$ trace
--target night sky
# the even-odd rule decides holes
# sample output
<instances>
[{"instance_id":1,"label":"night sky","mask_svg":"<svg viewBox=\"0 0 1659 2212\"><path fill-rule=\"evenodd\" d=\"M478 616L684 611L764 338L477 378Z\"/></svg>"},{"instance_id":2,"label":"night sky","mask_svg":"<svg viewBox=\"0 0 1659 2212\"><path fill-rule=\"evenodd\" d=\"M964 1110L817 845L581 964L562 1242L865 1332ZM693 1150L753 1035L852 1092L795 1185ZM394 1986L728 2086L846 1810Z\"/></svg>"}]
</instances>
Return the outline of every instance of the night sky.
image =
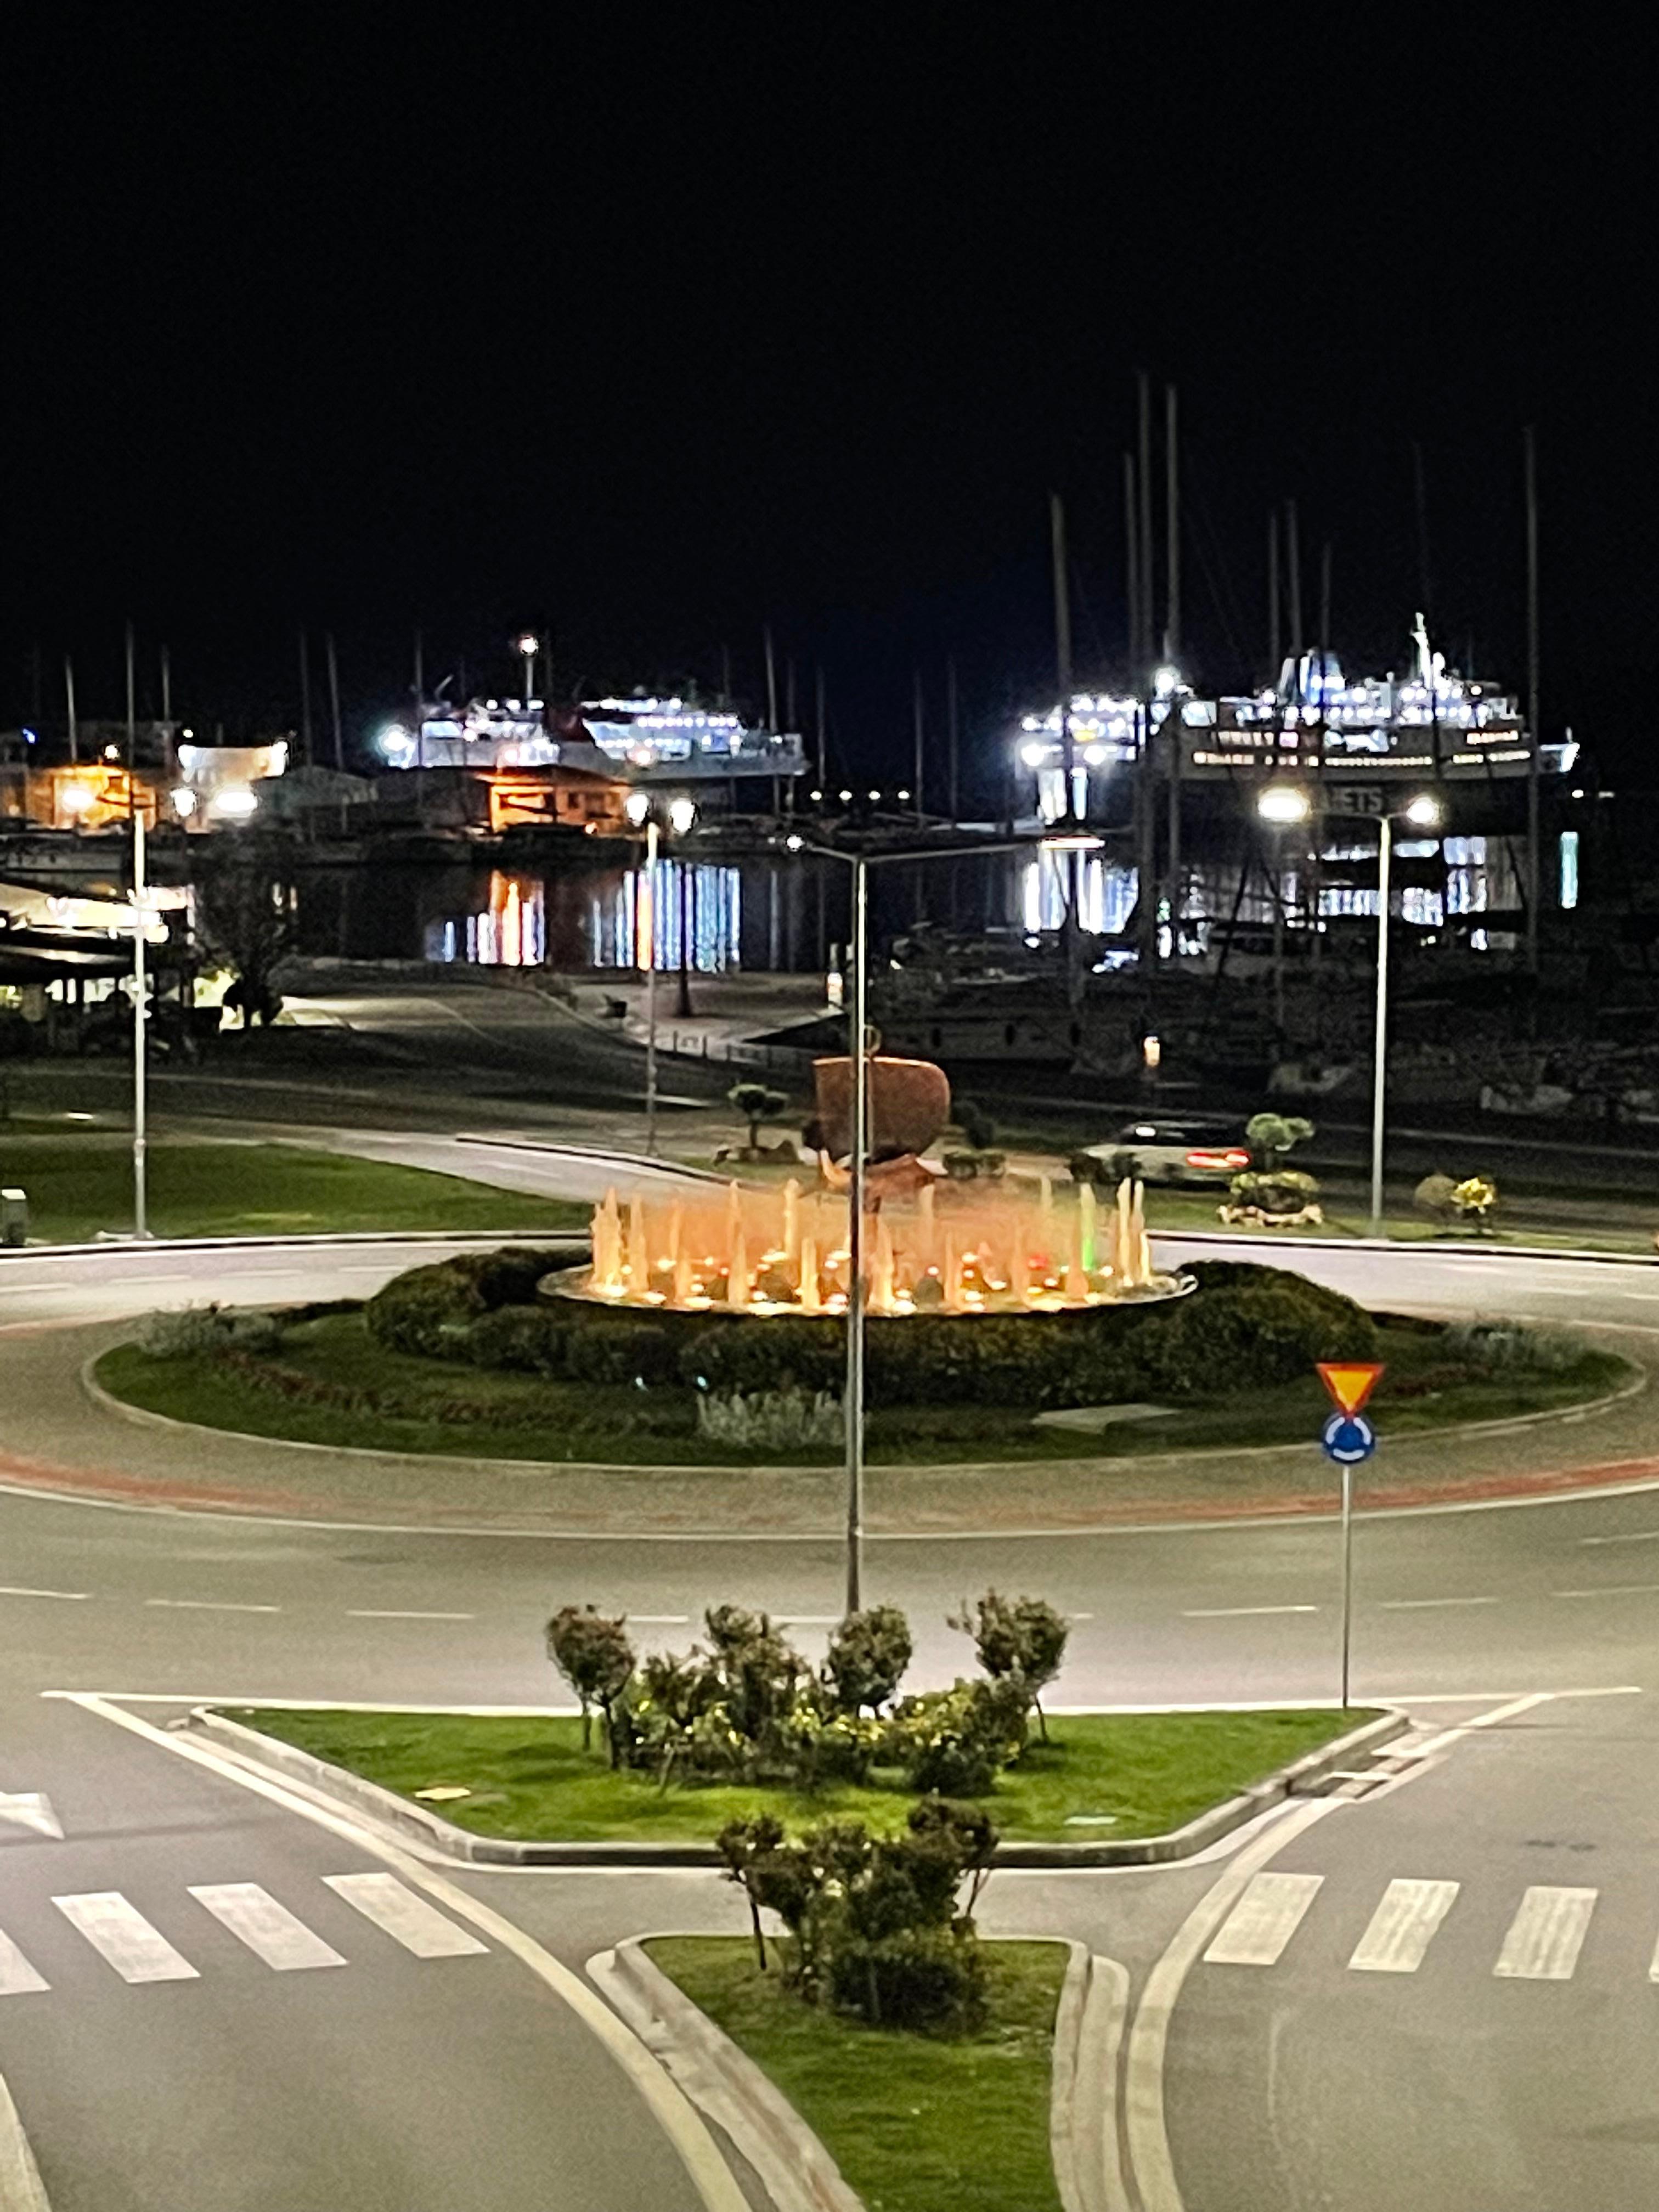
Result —
<instances>
[{"instance_id":1,"label":"night sky","mask_svg":"<svg viewBox=\"0 0 1659 2212\"><path fill-rule=\"evenodd\" d=\"M372 730L406 679L412 628L424 630L428 669L508 689L510 633L552 622L562 691L719 678L721 644L757 704L763 623L798 664L803 710L822 659L842 763L897 779L908 761L910 669L920 659L937 713L945 655L958 657L966 722L987 757L1010 708L1043 692L1049 667L1047 493L1062 490L1072 518L1079 680L1107 680L1124 655L1120 453L1133 435L1134 370L1179 385L1185 433L1188 662L1197 681L1231 688L1266 676L1265 515L1275 499L1299 501L1310 627L1320 543L1334 544L1334 644L1352 667L1402 666L1420 583L1413 443L1424 456L1432 623L1450 657L1514 684L1524 676L1521 428L1537 423L1542 489L1546 725L1589 739L1609 777L1656 781L1650 115L1645 49L1504 48L1467 36L1334 33L1327 11L1165 9L1159 33L1122 33L1121 9L884 8L457 9L444 33L434 11L56 9L40 36L9 35L3 179L5 351L0 721L27 715L37 647L52 710L64 651L75 651L86 712L118 711L121 623L132 615L146 655L167 641L182 708L241 733L295 716L297 626L337 633L351 726Z\"/></svg>"}]
</instances>

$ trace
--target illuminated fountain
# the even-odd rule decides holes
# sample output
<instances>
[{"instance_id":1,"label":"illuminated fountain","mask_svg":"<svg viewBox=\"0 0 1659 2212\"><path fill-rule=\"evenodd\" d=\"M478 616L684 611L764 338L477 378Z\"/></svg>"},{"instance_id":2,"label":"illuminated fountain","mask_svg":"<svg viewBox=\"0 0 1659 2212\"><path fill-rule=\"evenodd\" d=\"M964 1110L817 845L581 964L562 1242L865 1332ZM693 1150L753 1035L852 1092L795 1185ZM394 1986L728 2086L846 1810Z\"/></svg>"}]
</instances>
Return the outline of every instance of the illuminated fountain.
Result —
<instances>
[{"instance_id":1,"label":"illuminated fountain","mask_svg":"<svg viewBox=\"0 0 1659 2212\"><path fill-rule=\"evenodd\" d=\"M1122 1182L1114 1203L1102 1206L1086 1183L1072 1196L1055 1193L1046 1176L1037 1187L927 1183L902 1198L887 1197L872 1214L865 1243L868 1311L874 1316L1052 1312L1176 1296L1186 1285L1153 1269L1139 1182ZM560 1293L628 1308L696 1312L714 1310L757 1316L844 1312L848 1285L848 1199L834 1188L806 1190L793 1177L777 1192L729 1183L723 1193L652 1203L635 1194L624 1206L611 1189L592 1214L592 1266L556 1278Z\"/></svg>"}]
</instances>

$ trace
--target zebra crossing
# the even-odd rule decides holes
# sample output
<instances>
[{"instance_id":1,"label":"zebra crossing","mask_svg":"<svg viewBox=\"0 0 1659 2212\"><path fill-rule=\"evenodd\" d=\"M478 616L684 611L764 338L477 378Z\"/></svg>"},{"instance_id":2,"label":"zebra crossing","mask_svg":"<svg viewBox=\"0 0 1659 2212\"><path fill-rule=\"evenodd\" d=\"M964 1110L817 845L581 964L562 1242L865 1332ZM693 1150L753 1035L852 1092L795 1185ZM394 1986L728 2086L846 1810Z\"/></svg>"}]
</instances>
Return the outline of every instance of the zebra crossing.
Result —
<instances>
[{"instance_id":1,"label":"zebra crossing","mask_svg":"<svg viewBox=\"0 0 1659 2212\"><path fill-rule=\"evenodd\" d=\"M365 1923L365 1944L349 1958L287 1905L253 1881L185 1886L183 1895L191 1901L182 1923L171 1911L166 1915L173 1936L165 1935L124 1893L113 1890L53 1895L50 1905L97 1960L130 1986L200 1980L204 1968L185 1954L193 1945L186 1925L198 1909L274 1972L302 1972L369 1961L386 1939L404 1953L424 1961L487 1954L489 1946L390 1873L364 1872L323 1876L323 1887ZM11 1934L0 1927L0 1999L47 1991L54 1985L41 1965L49 1942L30 1941L38 1955L32 1959ZM52 1975L63 1972L53 1960Z\"/></svg>"},{"instance_id":2,"label":"zebra crossing","mask_svg":"<svg viewBox=\"0 0 1659 2212\"><path fill-rule=\"evenodd\" d=\"M1574 1977L1601 1893L1594 1887L1532 1884L1519 1895L1489 1970L1493 1978L1565 1983ZM1245 1886L1201 1956L1211 1966L1272 1967L1284 1958L1326 1887L1323 1875L1261 1870ZM1413 1974L1422 1967L1440 1930L1455 1911L1463 1886L1456 1881L1403 1876L1389 1880L1346 1961L1349 1972L1398 1975ZM1648 1969L1648 1978L1659 1983L1658 1945Z\"/></svg>"}]
</instances>

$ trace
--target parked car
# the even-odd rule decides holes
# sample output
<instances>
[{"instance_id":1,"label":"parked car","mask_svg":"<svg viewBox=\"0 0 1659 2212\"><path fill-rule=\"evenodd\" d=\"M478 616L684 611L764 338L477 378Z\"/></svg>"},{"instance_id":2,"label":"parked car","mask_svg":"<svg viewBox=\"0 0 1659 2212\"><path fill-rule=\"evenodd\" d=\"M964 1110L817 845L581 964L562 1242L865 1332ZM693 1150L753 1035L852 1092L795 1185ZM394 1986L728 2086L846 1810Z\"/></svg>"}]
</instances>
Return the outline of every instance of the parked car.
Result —
<instances>
[{"instance_id":1,"label":"parked car","mask_svg":"<svg viewBox=\"0 0 1659 2212\"><path fill-rule=\"evenodd\" d=\"M1125 1172L1152 1183L1227 1183L1235 1174L1249 1168L1253 1158L1241 1125L1229 1122L1167 1121L1149 1118L1126 1124L1109 1140L1085 1148L1090 1157L1106 1162L1122 1160Z\"/></svg>"}]
</instances>

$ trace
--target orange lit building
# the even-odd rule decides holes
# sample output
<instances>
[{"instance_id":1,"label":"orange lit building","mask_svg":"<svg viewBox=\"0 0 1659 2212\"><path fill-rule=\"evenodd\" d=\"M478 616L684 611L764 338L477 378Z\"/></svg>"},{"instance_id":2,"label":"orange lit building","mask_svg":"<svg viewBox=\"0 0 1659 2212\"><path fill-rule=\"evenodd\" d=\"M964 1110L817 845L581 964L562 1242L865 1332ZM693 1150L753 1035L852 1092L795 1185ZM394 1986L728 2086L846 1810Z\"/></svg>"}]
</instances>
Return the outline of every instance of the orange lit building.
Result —
<instances>
[{"instance_id":1,"label":"orange lit building","mask_svg":"<svg viewBox=\"0 0 1659 2212\"><path fill-rule=\"evenodd\" d=\"M552 825L603 833L626 834L626 783L587 769L561 763L526 769L489 770L485 776L489 793L489 825L493 833L525 824Z\"/></svg>"}]
</instances>

